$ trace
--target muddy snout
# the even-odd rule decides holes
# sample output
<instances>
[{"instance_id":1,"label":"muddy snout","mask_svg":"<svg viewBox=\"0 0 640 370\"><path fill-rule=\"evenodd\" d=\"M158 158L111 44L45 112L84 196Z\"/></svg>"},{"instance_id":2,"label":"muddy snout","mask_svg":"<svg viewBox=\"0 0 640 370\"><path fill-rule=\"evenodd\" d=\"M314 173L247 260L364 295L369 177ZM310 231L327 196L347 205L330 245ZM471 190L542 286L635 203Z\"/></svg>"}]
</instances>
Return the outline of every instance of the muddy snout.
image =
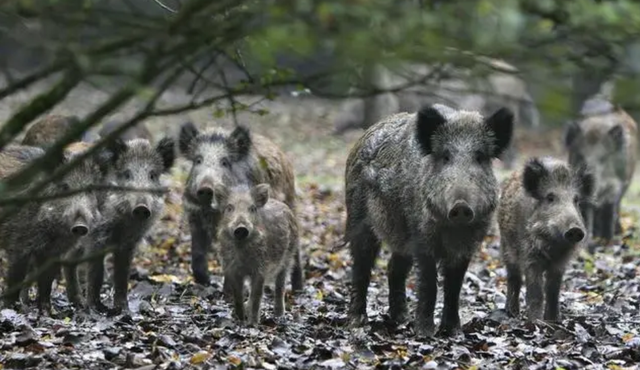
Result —
<instances>
[{"instance_id":1,"label":"muddy snout","mask_svg":"<svg viewBox=\"0 0 640 370\"><path fill-rule=\"evenodd\" d=\"M575 226L569 228L563 233L563 237L567 242L572 243L572 244L577 243L583 240L585 236L585 232L583 228Z\"/></svg>"},{"instance_id":2,"label":"muddy snout","mask_svg":"<svg viewBox=\"0 0 640 370\"><path fill-rule=\"evenodd\" d=\"M132 211L133 216L138 219L142 220L146 220L150 218L151 216L151 211L149 207L145 204L139 203L135 205Z\"/></svg>"},{"instance_id":3,"label":"muddy snout","mask_svg":"<svg viewBox=\"0 0 640 370\"><path fill-rule=\"evenodd\" d=\"M475 217L475 213L471 207L466 201L462 200L457 200L449 210L447 217L452 223L462 225L471 223Z\"/></svg>"}]
</instances>

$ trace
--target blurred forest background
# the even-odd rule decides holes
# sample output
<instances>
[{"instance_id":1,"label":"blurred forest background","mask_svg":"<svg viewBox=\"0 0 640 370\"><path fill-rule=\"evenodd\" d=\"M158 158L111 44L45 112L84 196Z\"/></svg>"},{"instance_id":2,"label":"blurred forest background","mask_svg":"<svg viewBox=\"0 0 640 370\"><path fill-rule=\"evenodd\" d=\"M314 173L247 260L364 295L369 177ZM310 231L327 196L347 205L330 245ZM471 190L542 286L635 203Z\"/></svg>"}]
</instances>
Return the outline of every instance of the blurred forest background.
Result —
<instances>
[{"instance_id":1,"label":"blurred forest background","mask_svg":"<svg viewBox=\"0 0 640 370\"><path fill-rule=\"evenodd\" d=\"M274 348L286 348L290 362L301 368L316 362L333 368L355 360L365 363L406 363L414 352L425 364L441 355L453 364L477 364L476 347L462 356L453 348L432 348L428 359L420 344L404 342L404 351L375 346L374 357L345 357L349 343L339 324L345 317L349 260L347 251L331 250L341 239L344 219L343 192L345 155L364 129L386 114L416 110L423 104L438 102L489 113L505 105L513 108L518 119L515 146L504 167L513 168L529 155L544 154L563 156L561 136L565 123L578 118L583 110L603 108L584 103L595 96L604 97L640 120L640 3L628 0L442 0L280 0L7 0L0 2L0 150L20 140L32 121L52 113L78 116L78 122L48 152L15 175L0 182L0 206L10 204L12 192L29 183L28 195L34 195L43 185L70 169L74 162L52 171L56 156L69 143L98 130L103 123L116 120L121 126L98 141L87 156L130 127L145 125L157 139L168 133L177 135L179 125L189 119L202 126L242 124L275 140L291 158L296 169L309 286L298 308L287 308L306 318L301 325L267 333L226 331L219 289L195 293L202 301L183 301L190 282L188 229L181 218L180 195L189 166L181 162L174 172L165 215L136 259L132 311L152 310L160 318L171 316L171 322L148 321L142 330L130 322L104 326L98 342L71 340L82 355L71 356L61 347L47 357L25 344L16 351L30 355L4 358L16 367L59 361L70 366L109 362L132 367L175 361L194 364L206 362L275 366ZM465 322L490 302L500 305L504 279L495 248L483 251L469 274L476 278L466 281L461 302L467 302ZM637 220L628 215L640 193L636 180L623 204L623 226L629 231ZM614 266L622 265L618 256L596 267L609 272L594 278L600 284L616 285ZM604 287L600 299L584 291L572 297L584 305L608 305ZM61 322L67 332L59 338L85 333L90 324ZM493 365L506 366L507 359L497 344ZM125 354L123 339L140 345L140 352ZM387 289L383 269L373 276L379 290ZM160 312L158 290L166 294L162 304L184 308ZM3 313L0 322L19 332L15 319ZM527 345L545 347L544 339L518 338ZM596 283L581 274L571 288ZM273 337L294 338L295 345L277 345ZM53 323L37 335L56 337ZM594 270L593 260L580 260L583 271ZM120 334L123 327L138 333L124 339ZM271 357L256 349L264 344L272 353ZM619 328L618 343L628 330ZM385 308L384 293L376 301ZM508 173L500 166L500 178ZM65 300L60 288L57 300ZM559 361L552 356L543 361Z\"/></svg>"}]
</instances>

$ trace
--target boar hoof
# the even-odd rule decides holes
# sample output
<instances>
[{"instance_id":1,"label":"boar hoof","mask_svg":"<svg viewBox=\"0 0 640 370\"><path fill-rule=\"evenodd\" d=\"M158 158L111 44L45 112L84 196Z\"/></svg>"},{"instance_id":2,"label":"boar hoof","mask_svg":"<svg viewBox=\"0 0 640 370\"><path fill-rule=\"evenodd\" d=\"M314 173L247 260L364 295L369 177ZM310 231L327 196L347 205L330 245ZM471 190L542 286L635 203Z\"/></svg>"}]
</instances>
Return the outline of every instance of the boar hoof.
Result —
<instances>
[{"instance_id":1,"label":"boar hoof","mask_svg":"<svg viewBox=\"0 0 640 370\"><path fill-rule=\"evenodd\" d=\"M194 273L193 278L194 276L194 281L198 284L205 286L209 286L210 285L210 281L209 276L207 273Z\"/></svg>"},{"instance_id":2,"label":"boar hoof","mask_svg":"<svg viewBox=\"0 0 640 370\"><path fill-rule=\"evenodd\" d=\"M364 314L360 314L356 315L350 315L349 320L349 327L352 328L358 328L363 326L366 325L367 321L368 321L366 315Z\"/></svg>"},{"instance_id":3,"label":"boar hoof","mask_svg":"<svg viewBox=\"0 0 640 370\"><path fill-rule=\"evenodd\" d=\"M402 324L406 322L407 320L407 311L405 307L403 310L399 310L398 312L389 312L390 321L392 325L397 326Z\"/></svg>"},{"instance_id":4,"label":"boar hoof","mask_svg":"<svg viewBox=\"0 0 640 370\"><path fill-rule=\"evenodd\" d=\"M435 330L435 325L432 323L424 323L417 322L415 326L415 331L417 336L419 337L423 337L430 338L434 336Z\"/></svg>"},{"instance_id":5,"label":"boar hoof","mask_svg":"<svg viewBox=\"0 0 640 370\"><path fill-rule=\"evenodd\" d=\"M446 325L441 325L437 333L437 336L442 337L451 337L456 336L463 333L462 332L461 328L459 325L453 326Z\"/></svg>"},{"instance_id":6,"label":"boar hoof","mask_svg":"<svg viewBox=\"0 0 640 370\"><path fill-rule=\"evenodd\" d=\"M101 302L97 302L93 304L93 309L99 313L103 314L107 314L110 311L108 307Z\"/></svg>"},{"instance_id":7,"label":"boar hoof","mask_svg":"<svg viewBox=\"0 0 640 370\"><path fill-rule=\"evenodd\" d=\"M51 316L52 312L52 308L50 303L40 303L38 306L39 314L42 316L48 317Z\"/></svg>"}]
</instances>

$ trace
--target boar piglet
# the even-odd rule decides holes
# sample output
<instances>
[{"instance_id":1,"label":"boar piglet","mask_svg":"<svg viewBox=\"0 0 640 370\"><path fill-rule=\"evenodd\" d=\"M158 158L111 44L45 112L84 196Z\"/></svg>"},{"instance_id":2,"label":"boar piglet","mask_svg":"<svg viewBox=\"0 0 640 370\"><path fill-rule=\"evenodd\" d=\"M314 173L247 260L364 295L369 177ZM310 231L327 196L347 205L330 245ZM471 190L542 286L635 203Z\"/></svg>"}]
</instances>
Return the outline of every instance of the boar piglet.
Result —
<instances>
[{"instance_id":1,"label":"boar piglet","mask_svg":"<svg viewBox=\"0 0 640 370\"><path fill-rule=\"evenodd\" d=\"M406 280L415 258L419 268L418 305L415 315L417 333L430 337L435 331L434 314L437 292L437 269L438 263L444 275L444 308L440 328L440 334L451 335L460 331L458 308L460 291L469 262L485 236L498 201L498 183L492 168L492 158L499 157L509 144L513 128L513 113L504 107L487 118L474 111L459 111L441 104L423 107L418 113L402 113L391 116L369 128L348 154L346 170L346 200L347 216L345 240L349 242L353 261L351 299L349 313L351 325L355 327L363 325L366 321L367 291L374 262L378 255L382 241L386 241L393 253L388 265L389 301L389 314L393 322L403 322L407 311L405 287Z\"/></svg>"},{"instance_id":2,"label":"boar piglet","mask_svg":"<svg viewBox=\"0 0 640 370\"><path fill-rule=\"evenodd\" d=\"M89 254L109 248L113 248L114 258L113 284L114 290L113 309L110 313L117 314L128 310L128 283L132 259L138 244L160 217L164 207L164 196L160 193L115 190L106 193L102 208L103 220L98 227L93 244L86 250ZM175 161L174 142L172 138L163 138L154 147L147 139L135 139L126 142L118 139L111 143L108 150L111 154L106 165L106 175L105 182L110 185L140 189L157 189L161 187L160 175L170 171ZM104 277L104 254L89 262L87 277L87 298L89 306L103 312L109 311L100 298L100 291Z\"/></svg>"},{"instance_id":3,"label":"boar piglet","mask_svg":"<svg viewBox=\"0 0 640 370\"><path fill-rule=\"evenodd\" d=\"M587 165L593 173L595 180L595 195L592 202L584 202L581 209L588 232L588 242L589 251L593 253L599 241L608 245L615 235L622 232L619 216L621 200L629 187L636 167L637 145L637 124L623 109L610 107L611 111L592 115L585 115L579 121L570 123L565 133L564 143L569 155L569 165L574 166ZM606 101L599 104L605 106Z\"/></svg>"},{"instance_id":4,"label":"boar piglet","mask_svg":"<svg viewBox=\"0 0 640 370\"><path fill-rule=\"evenodd\" d=\"M220 252L225 278L232 290L235 316L242 321L246 319L244 309L244 280L248 277L251 283L250 297L248 307L248 324L259 324L261 300L265 283L275 282L275 301L274 308L275 316L280 317L284 312L284 296L285 282L288 270L299 246L298 224L293 213L287 205L269 196L269 184L259 184L251 188L241 185L230 189L225 205L218 233L218 239L220 243Z\"/></svg>"},{"instance_id":5,"label":"boar piglet","mask_svg":"<svg viewBox=\"0 0 640 370\"><path fill-rule=\"evenodd\" d=\"M198 284L209 285L209 276L207 260L207 252L211 249L216 237L221 215L220 201L227 187L243 184L251 186L261 183L270 184L271 197L282 198L295 214L295 180L292 164L278 146L265 137L251 132L246 128L240 126L231 131L217 127L200 132L193 123L187 122L181 127L179 145L180 153L192 163L183 196L183 205L189 221L192 241L191 250L191 266L194 279ZM300 252L297 251L291 275L291 281L294 292L303 288L303 273ZM227 299L231 298L229 285L225 281L223 290Z\"/></svg>"},{"instance_id":6,"label":"boar piglet","mask_svg":"<svg viewBox=\"0 0 640 370\"><path fill-rule=\"evenodd\" d=\"M39 309L46 315L50 310L50 299L52 283L60 269L60 264L56 263L44 268L50 260L62 258L74 248L79 248L79 244L91 237L101 216L98 210L98 199L93 191L84 191L70 195L40 202L27 203L0 225L0 242L3 249L7 250L9 266L5 280L10 291L5 300L8 305L15 304L20 295L20 287L30 269L38 272L37 282L38 292L37 301ZM38 197L52 197L77 190L86 189L99 182L103 175L98 164L94 159L88 159L83 161L60 179L48 185L43 192L39 193ZM66 164L75 157L75 153L65 152L61 164ZM33 147L28 150L33 154ZM23 166L28 162L22 161Z\"/></svg>"},{"instance_id":7,"label":"boar piglet","mask_svg":"<svg viewBox=\"0 0 640 370\"><path fill-rule=\"evenodd\" d=\"M519 315L519 298L522 282L522 275L525 275L528 318L532 320L542 319L543 307L545 320L556 321L559 315L559 295L566 264L571 258L575 250L585 240L586 230L579 208L581 202L589 201L594 188L594 179L585 166L571 168L566 162L550 157L536 158L529 159L522 171L517 172L503 182L501 201L498 210L498 220L501 237L501 254L507 270L507 311L514 316Z\"/></svg>"}]
</instances>

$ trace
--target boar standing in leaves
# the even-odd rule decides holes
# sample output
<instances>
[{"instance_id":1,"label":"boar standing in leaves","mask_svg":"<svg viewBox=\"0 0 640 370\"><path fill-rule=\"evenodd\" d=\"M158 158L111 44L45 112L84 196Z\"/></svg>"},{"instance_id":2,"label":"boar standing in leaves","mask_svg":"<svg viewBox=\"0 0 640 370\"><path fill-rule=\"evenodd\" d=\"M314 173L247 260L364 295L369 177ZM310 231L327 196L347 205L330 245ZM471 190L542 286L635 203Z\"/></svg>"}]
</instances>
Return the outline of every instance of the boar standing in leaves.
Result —
<instances>
[{"instance_id":1,"label":"boar standing in leaves","mask_svg":"<svg viewBox=\"0 0 640 370\"><path fill-rule=\"evenodd\" d=\"M588 165L595 178L595 194L591 203L584 203L581 208L590 236L588 240L589 251L593 253L597 244L592 238L601 240L605 245L611 242L615 234L620 234L622 230L619 217L621 200L629 187L636 167L637 143L637 124L629 115L620 108L611 111L597 114L586 114L580 121L570 123L565 133L565 146L568 151L570 166Z\"/></svg>"},{"instance_id":2,"label":"boar standing in leaves","mask_svg":"<svg viewBox=\"0 0 640 370\"><path fill-rule=\"evenodd\" d=\"M295 179L291 163L277 145L265 137L254 133L243 127L238 127L231 131L220 128L213 128L200 132L192 122L186 122L180 130L179 150L192 164L183 195L183 204L188 218L192 239L191 244L192 272L196 283L209 285L209 276L207 260L207 253L215 241L218 225L222 216L221 199L227 187L239 184L256 185L260 183L270 184L270 192L277 197L284 197L284 203L288 205L295 214ZM297 292L303 288L303 273L300 252L297 249L291 274L292 289ZM225 281L224 290L226 298L230 298L230 287Z\"/></svg>"},{"instance_id":3,"label":"boar standing in leaves","mask_svg":"<svg viewBox=\"0 0 640 370\"><path fill-rule=\"evenodd\" d=\"M24 205L0 225L0 246L8 252L9 266L5 280L9 291L5 296L5 304L12 305L19 300L21 285L30 269L38 270L37 284L38 290L37 304L40 310L45 314L50 311L50 299L52 283L60 269L60 265L56 263L44 268L52 260L62 257L90 237L100 219L97 195L93 192L80 192L73 195L42 202L31 202ZM102 176L98 163L92 159L83 161L60 179L48 185L38 196L53 196L75 190L85 189L95 184ZM61 164L68 163L77 154L66 151ZM29 147L27 157L32 156L34 147ZM22 164L27 164L26 159Z\"/></svg>"},{"instance_id":4,"label":"boar standing in leaves","mask_svg":"<svg viewBox=\"0 0 640 370\"><path fill-rule=\"evenodd\" d=\"M113 277L114 297L113 301L114 307L111 313L117 314L128 310L128 283L132 259L138 244L159 218L164 208L164 196L158 193L131 191L112 191L105 193L102 210L103 219L96 231L95 241L87 249L88 253L93 254L108 248L113 248L113 262L114 266ZM170 171L175 160L174 141L170 138L162 138L155 147L146 139L136 139L125 142L118 139L109 144L108 150L111 154L105 166L106 170L105 183L111 185L141 189L157 189L161 187L160 175ZM109 311L100 298L100 291L104 278L104 254L88 262L87 289L87 297L89 306L103 312Z\"/></svg>"},{"instance_id":5,"label":"boar standing in leaves","mask_svg":"<svg viewBox=\"0 0 640 370\"><path fill-rule=\"evenodd\" d=\"M298 254L299 242L298 225L294 214L287 205L269 196L270 185L266 184L259 184L251 188L245 185L240 185L230 189L227 200L223 200L224 208L218 232L218 239L220 243L220 252L225 278L233 294L234 311L239 320L245 321L244 304L244 279L248 277L251 283L251 289L248 307L248 324L259 324L261 300L265 283L275 282L274 307L275 317L281 317L284 313L284 298L285 282L292 259Z\"/></svg>"},{"instance_id":6,"label":"boar standing in leaves","mask_svg":"<svg viewBox=\"0 0 640 370\"><path fill-rule=\"evenodd\" d=\"M519 299L523 272L526 280L526 301L529 320L542 319L544 306L544 320L557 321L559 316L559 294L566 265L576 249L585 238L586 231L579 207L581 202L588 201L594 189L594 179L584 166L573 168L563 161L549 157L529 159L521 172L515 173L503 183L501 202L498 209L498 220L500 229L502 257L507 269L507 311L514 316L519 315Z\"/></svg>"},{"instance_id":7,"label":"boar standing in leaves","mask_svg":"<svg viewBox=\"0 0 640 370\"><path fill-rule=\"evenodd\" d=\"M492 168L492 158L498 157L509 145L513 128L513 113L504 107L489 117L483 117L479 112L456 110L441 104L423 107L418 113L402 113L391 116L369 128L350 151L346 167L346 240L350 245L353 261L351 297L349 315L352 326L362 326L366 321L367 288L370 282L371 270L378 255L382 241L386 241L392 252L388 267L389 299L389 314L394 322L403 322L407 313L405 285L414 258L419 268L418 303L415 315L417 333L431 337L435 331L434 314L437 292L437 269L438 263L444 276L444 307L440 328L441 335L450 335L460 332L460 322L458 310L459 296L468 264L487 233L498 199L498 183Z\"/></svg>"}]
</instances>

